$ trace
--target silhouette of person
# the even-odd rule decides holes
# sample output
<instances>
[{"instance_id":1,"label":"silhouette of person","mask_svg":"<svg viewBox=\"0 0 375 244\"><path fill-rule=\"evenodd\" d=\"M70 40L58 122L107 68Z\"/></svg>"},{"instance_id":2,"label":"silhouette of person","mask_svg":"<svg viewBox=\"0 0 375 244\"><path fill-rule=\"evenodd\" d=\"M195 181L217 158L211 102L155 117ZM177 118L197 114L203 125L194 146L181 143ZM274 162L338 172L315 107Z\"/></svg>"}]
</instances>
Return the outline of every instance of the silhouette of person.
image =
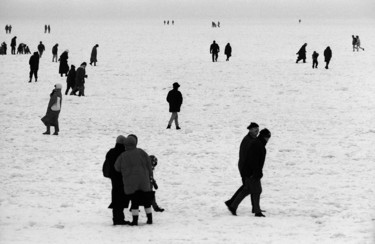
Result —
<instances>
[{"instance_id":1,"label":"silhouette of person","mask_svg":"<svg viewBox=\"0 0 375 244\"><path fill-rule=\"evenodd\" d=\"M34 74L35 80L36 83L38 78L39 60L39 56L38 52L34 52L34 54L30 57L29 61L30 69L29 78L29 83L33 82L32 81L32 77Z\"/></svg>"},{"instance_id":2,"label":"silhouette of person","mask_svg":"<svg viewBox=\"0 0 375 244\"><path fill-rule=\"evenodd\" d=\"M71 67L68 73L67 79L66 81L67 85L65 93L65 95L67 95L71 87L72 90L72 92L75 86L75 81L76 73L75 66L73 65L71 65Z\"/></svg>"},{"instance_id":3,"label":"silhouette of person","mask_svg":"<svg viewBox=\"0 0 375 244\"><path fill-rule=\"evenodd\" d=\"M332 57L332 52L329 46L324 50L324 55L326 64L325 69L328 69L328 66Z\"/></svg>"},{"instance_id":4,"label":"silhouette of person","mask_svg":"<svg viewBox=\"0 0 375 244\"><path fill-rule=\"evenodd\" d=\"M93 62L95 67L96 66L97 58L97 49L99 46L97 43L92 49L90 60L90 64L91 66Z\"/></svg>"},{"instance_id":5,"label":"silhouette of person","mask_svg":"<svg viewBox=\"0 0 375 244\"><path fill-rule=\"evenodd\" d=\"M57 63L58 61L58 44L55 44L52 49L53 58L52 61L53 63L55 59Z\"/></svg>"},{"instance_id":6,"label":"silhouette of person","mask_svg":"<svg viewBox=\"0 0 375 244\"><path fill-rule=\"evenodd\" d=\"M47 33L47 26L46 24L44 30L45 28L45 32L43 33Z\"/></svg>"},{"instance_id":7,"label":"silhouette of person","mask_svg":"<svg viewBox=\"0 0 375 244\"><path fill-rule=\"evenodd\" d=\"M5 26L6 34L8 34L9 29L8 25Z\"/></svg>"},{"instance_id":8,"label":"silhouette of person","mask_svg":"<svg viewBox=\"0 0 375 244\"><path fill-rule=\"evenodd\" d=\"M172 25L174 25L174 20L172 20Z\"/></svg>"},{"instance_id":9,"label":"silhouette of person","mask_svg":"<svg viewBox=\"0 0 375 244\"><path fill-rule=\"evenodd\" d=\"M364 51L364 48L361 47L361 42L359 37L357 34L356 38L356 42L357 50L358 52L360 48L361 49Z\"/></svg>"},{"instance_id":10,"label":"silhouette of person","mask_svg":"<svg viewBox=\"0 0 375 244\"><path fill-rule=\"evenodd\" d=\"M58 83L59 84L55 84L55 88L50 95L50 99L48 105L46 115L41 119L44 124L45 124L46 128L46 132L42 133L45 135L49 135L50 133L50 127L54 125L55 131L53 135L58 135L59 129L59 124L58 120L61 109L62 101L62 95L61 93L62 85Z\"/></svg>"},{"instance_id":11,"label":"silhouette of person","mask_svg":"<svg viewBox=\"0 0 375 244\"><path fill-rule=\"evenodd\" d=\"M220 22L218 21L217 27L220 28Z\"/></svg>"},{"instance_id":12,"label":"silhouette of person","mask_svg":"<svg viewBox=\"0 0 375 244\"><path fill-rule=\"evenodd\" d=\"M60 62L59 68L59 72L62 78L63 74L65 74L67 77L69 69L68 62L68 56L69 50L65 50L60 56L59 60Z\"/></svg>"},{"instance_id":13,"label":"silhouette of person","mask_svg":"<svg viewBox=\"0 0 375 244\"><path fill-rule=\"evenodd\" d=\"M45 47L42 42L41 40L39 46L38 44L38 49L40 58L41 58L43 53L45 49Z\"/></svg>"},{"instance_id":14,"label":"silhouette of person","mask_svg":"<svg viewBox=\"0 0 375 244\"><path fill-rule=\"evenodd\" d=\"M353 53L356 49L358 52L357 41L357 40L355 36L353 35L352 34L352 39Z\"/></svg>"},{"instance_id":15,"label":"silhouette of person","mask_svg":"<svg viewBox=\"0 0 375 244\"><path fill-rule=\"evenodd\" d=\"M14 36L11 41L11 54L15 55L16 53L16 40L17 36Z\"/></svg>"},{"instance_id":16,"label":"silhouette of person","mask_svg":"<svg viewBox=\"0 0 375 244\"><path fill-rule=\"evenodd\" d=\"M213 62L217 62L218 56L218 54L220 51L219 45L214 41L216 40L214 40L210 47L210 52L212 55L212 60Z\"/></svg>"},{"instance_id":17,"label":"silhouette of person","mask_svg":"<svg viewBox=\"0 0 375 244\"><path fill-rule=\"evenodd\" d=\"M183 102L183 98L181 92L177 89L181 86L176 82L174 83L173 84L173 89L169 91L169 92L166 99L169 104L169 112L172 112L171 117L168 123L167 129L170 129L173 121L175 121L176 128L177 130L182 129L179 127L178 116L178 112L180 112L180 108Z\"/></svg>"},{"instance_id":18,"label":"silhouette of person","mask_svg":"<svg viewBox=\"0 0 375 244\"><path fill-rule=\"evenodd\" d=\"M51 27L50 29L50 25L48 25L47 30L48 28L48 33L50 33Z\"/></svg>"},{"instance_id":19,"label":"silhouette of person","mask_svg":"<svg viewBox=\"0 0 375 244\"><path fill-rule=\"evenodd\" d=\"M312 68L318 68L318 60L319 52L318 54L315 50L312 55L313 65L312 63Z\"/></svg>"},{"instance_id":20,"label":"silhouette of person","mask_svg":"<svg viewBox=\"0 0 375 244\"><path fill-rule=\"evenodd\" d=\"M227 57L226 61L229 61L230 56L231 58L232 49L230 45L230 43L228 43L225 48L225 51L224 52Z\"/></svg>"},{"instance_id":21,"label":"silhouette of person","mask_svg":"<svg viewBox=\"0 0 375 244\"><path fill-rule=\"evenodd\" d=\"M8 28L9 34L10 34L12 30L12 26L10 24Z\"/></svg>"},{"instance_id":22,"label":"silhouette of person","mask_svg":"<svg viewBox=\"0 0 375 244\"><path fill-rule=\"evenodd\" d=\"M303 44L299 51L295 54L299 54L298 55L296 62L297 63L301 60L303 60L303 63L306 63L306 49L307 43Z\"/></svg>"},{"instance_id":23,"label":"silhouette of person","mask_svg":"<svg viewBox=\"0 0 375 244\"><path fill-rule=\"evenodd\" d=\"M86 61L85 63L84 61L78 69L77 67L76 74L75 83L75 87L71 93L71 95L76 95L77 90L79 92L78 96L85 96L84 92L85 88L85 78L87 78L86 72L85 69L87 65Z\"/></svg>"}]
</instances>

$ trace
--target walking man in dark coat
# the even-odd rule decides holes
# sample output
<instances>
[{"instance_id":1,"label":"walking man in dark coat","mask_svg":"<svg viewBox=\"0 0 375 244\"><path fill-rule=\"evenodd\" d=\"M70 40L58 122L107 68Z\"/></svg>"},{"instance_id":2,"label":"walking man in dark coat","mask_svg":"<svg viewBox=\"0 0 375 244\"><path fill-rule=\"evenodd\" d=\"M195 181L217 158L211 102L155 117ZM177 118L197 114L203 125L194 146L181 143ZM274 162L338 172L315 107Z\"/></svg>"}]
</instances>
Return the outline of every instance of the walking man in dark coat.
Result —
<instances>
[{"instance_id":1,"label":"walking man in dark coat","mask_svg":"<svg viewBox=\"0 0 375 244\"><path fill-rule=\"evenodd\" d=\"M168 123L167 129L170 129L173 121L175 121L176 128L177 130L182 129L179 127L178 116L178 112L180 112L180 108L182 104L183 100L183 98L181 92L177 89L181 86L176 82L174 83L173 84L173 89L169 91L169 92L166 99L169 104L169 112L173 113L172 114L170 119Z\"/></svg>"},{"instance_id":2,"label":"walking man in dark coat","mask_svg":"<svg viewBox=\"0 0 375 244\"><path fill-rule=\"evenodd\" d=\"M306 49L307 43L305 43L296 54L298 54L298 56L296 62L297 63L301 60L303 60L303 63L306 63Z\"/></svg>"},{"instance_id":3,"label":"walking man in dark coat","mask_svg":"<svg viewBox=\"0 0 375 244\"><path fill-rule=\"evenodd\" d=\"M125 142L126 138L120 134L116 140L115 147L111 149L107 152L105 160L109 162L110 168L110 177L112 185L111 196L112 201L108 208L112 209L113 221L113 225L126 225L131 223L129 221L125 221L124 209L128 208L129 202L129 198L125 195L124 191L124 187L121 173L115 170L114 165L119 155L125 151Z\"/></svg>"},{"instance_id":4,"label":"walking man in dark coat","mask_svg":"<svg viewBox=\"0 0 375 244\"><path fill-rule=\"evenodd\" d=\"M225 48L225 52L224 52L227 57L226 61L229 61L230 56L231 58L232 49L230 45L230 43L228 43Z\"/></svg>"},{"instance_id":5,"label":"walking man in dark coat","mask_svg":"<svg viewBox=\"0 0 375 244\"><path fill-rule=\"evenodd\" d=\"M266 217L262 213L260 206L260 196L262 192L261 181L263 174L262 170L264 165L266 154L266 150L265 146L271 136L270 130L266 129L260 130L260 132L258 137L254 140L249 142L243 141L244 144L241 145L245 151L243 152L240 147L240 154L239 169L242 179L244 186L241 190L241 187L237 193L229 200L225 202L228 208L233 215L236 215L236 211L239 204L247 195L251 194L252 211L256 217ZM241 159L241 151L243 156Z\"/></svg>"},{"instance_id":6,"label":"walking man in dark coat","mask_svg":"<svg viewBox=\"0 0 375 244\"><path fill-rule=\"evenodd\" d=\"M210 47L210 52L212 55L212 60L213 62L217 62L218 56L218 54L220 51L219 45L214 41L216 40L214 40Z\"/></svg>"},{"instance_id":7,"label":"walking man in dark coat","mask_svg":"<svg viewBox=\"0 0 375 244\"><path fill-rule=\"evenodd\" d=\"M11 54L14 54L12 55L16 54L16 40L17 36L14 36L11 41Z\"/></svg>"},{"instance_id":8,"label":"walking man in dark coat","mask_svg":"<svg viewBox=\"0 0 375 244\"><path fill-rule=\"evenodd\" d=\"M39 46L38 44L38 49L40 58L41 58L43 53L45 49L45 47L43 43L42 42L41 40Z\"/></svg>"},{"instance_id":9,"label":"walking man in dark coat","mask_svg":"<svg viewBox=\"0 0 375 244\"><path fill-rule=\"evenodd\" d=\"M332 57L332 52L329 46L324 50L324 55L326 64L325 69L328 69L328 66Z\"/></svg>"},{"instance_id":10,"label":"walking man in dark coat","mask_svg":"<svg viewBox=\"0 0 375 244\"><path fill-rule=\"evenodd\" d=\"M39 61L39 56L38 52L34 52L34 54L30 57L29 61L30 69L29 78L29 83L31 83L32 79L33 74L35 78L35 82L37 82L38 77Z\"/></svg>"},{"instance_id":11,"label":"walking man in dark coat","mask_svg":"<svg viewBox=\"0 0 375 244\"><path fill-rule=\"evenodd\" d=\"M96 66L97 58L97 49L99 46L97 43L92 49L90 60L90 64L91 66L93 62L95 67Z\"/></svg>"},{"instance_id":12,"label":"walking man in dark coat","mask_svg":"<svg viewBox=\"0 0 375 244\"><path fill-rule=\"evenodd\" d=\"M76 92L79 91L78 97L79 96L85 96L84 92L85 88L84 83L85 85L85 78L87 78L86 72L85 69L87 65L87 63L85 62L83 62L80 67L76 70L75 87L71 93L71 95L76 95Z\"/></svg>"}]
</instances>

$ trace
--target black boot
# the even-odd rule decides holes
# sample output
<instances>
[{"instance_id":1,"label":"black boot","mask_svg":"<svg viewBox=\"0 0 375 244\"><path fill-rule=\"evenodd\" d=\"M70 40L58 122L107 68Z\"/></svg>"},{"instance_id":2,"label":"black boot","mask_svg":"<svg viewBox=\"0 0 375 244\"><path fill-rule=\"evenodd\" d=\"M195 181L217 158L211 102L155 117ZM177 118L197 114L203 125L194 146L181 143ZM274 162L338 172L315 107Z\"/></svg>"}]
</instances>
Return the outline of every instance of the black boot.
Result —
<instances>
[{"instance_id":1,"label":"black boot","mask_svg":"<svg viewBox=\"0 0 375 244\"><path fill-rule=\"evenodd\" d=\"M236 213L236 208L235 210L232 206L231 208L231 204L230 200L226 201L225 203L228 208L228 210L233 214L231 215L236 215L234 216L238 215Z\"/></svg>"},{"instance_id":2,"label":"black boot","mask_svg":"<svg viewBox=\"0 0 375 244\"><path fill-rule=\"evenodd\" d=\"M267 217L264 215L260 212L261 213L255 213L255 217Z\"/></svg>"},{"instance_id":3,"label":"black boot","mask_svg":"<svg viewBox=\"0 0 375 244\"><path fill-rule=\"evenodd\" d=\"M171 125L168 125L166 129L170 129L171 127Z\"/></svg>"},{"instance_id":4,"label":"black boot","mask_svg":"<svg viewBox=\"0 0 375 244\"><path fill-rule=\"evenodd\" d=\"M131 223L129 224L132 226L137 226L138 224L138 216L133 216L133 219Z\"/></svg>"},{"instance_id":5,"label":"black boot","mask_svg":"<svg viewBox=\"0 0 375 244\"><path fill-rule=\"evenodd\" d=\"M147 224L152 224L153 222L152 217L152 213L148 213L147 216Z\"/></svg>"}]
</instances>

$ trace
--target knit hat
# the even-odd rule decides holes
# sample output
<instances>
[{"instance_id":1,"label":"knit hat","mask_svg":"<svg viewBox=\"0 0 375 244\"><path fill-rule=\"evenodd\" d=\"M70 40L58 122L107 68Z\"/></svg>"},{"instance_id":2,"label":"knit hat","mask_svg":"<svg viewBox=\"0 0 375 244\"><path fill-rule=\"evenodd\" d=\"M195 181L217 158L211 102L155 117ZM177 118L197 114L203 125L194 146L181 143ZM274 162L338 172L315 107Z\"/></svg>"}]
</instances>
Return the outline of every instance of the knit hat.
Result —
<instances>
[{"instance_id":1,"label":"knit hat","mask_svg":"<svg viewBox=\"0 0 375 244\"><path fill-rule=\"evenodd\" d=\"M271 132L266 128L262 129L259 133L259 137L270 138L271 136Z\"/></svg>"},{"instance_id":2,"label":"knit hat","mask_svg":"<svg viewBox=\"0 0 375 244\"><path fill-rule=\"evenodd\" d=\"M58 89L62 89L62 85L60 83L56 83L58 84L55 84L55 88Z\"/></svg>"},{"instance_id":3,"label":"knit hat","mask_svg":"<svg viewBox=\"0 0 375 244\"><path fill-rule=\"evenodd\" d=\"M176 82L174 84L173 82L173 87L177 87L177 88L181 86Z\"/></svg>"},{"instance_id":4,"label":"knit hat","mask_svg":"<svg viewBox=\"0 0 375 244\"><path fill-rule=\"evenodd\" d=\"M123 144L125 144L126 137L122 136L124 135L119 135L116 139L116 143L121 144L125 145Z\"/></svg>"},{"instance_id":5,"label":"knit hat","mask_svg":"<svg viewBox=\"0 0 375 244\"><path fill-rule=\"evenodd\" d=\"M258 128L259 126L257 123L253 122L252 121L248 127L246 128L250 130L250 129L254 128Z\"/></svg>"}]
</instances>

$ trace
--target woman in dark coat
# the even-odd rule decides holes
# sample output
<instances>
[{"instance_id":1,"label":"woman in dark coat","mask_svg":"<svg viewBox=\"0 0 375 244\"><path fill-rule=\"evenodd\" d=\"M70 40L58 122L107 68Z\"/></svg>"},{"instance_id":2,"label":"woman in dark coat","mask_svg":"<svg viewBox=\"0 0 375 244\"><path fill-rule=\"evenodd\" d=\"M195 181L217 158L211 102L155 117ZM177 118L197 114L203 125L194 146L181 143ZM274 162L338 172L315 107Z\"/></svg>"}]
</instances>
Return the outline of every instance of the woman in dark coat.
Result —
<instances>
[{"instance_id":1,"label":"woman in dark coat","mask_svg":"<svg viewBox=\"0 0 375 244\"><path fill-rule=\"evenodd\" d=\"M110 149L106 155L106 159L105 160L109 162L110 168L110 177L112 185L112 189L111 194L112 201L108 208L112 209L113 219L113 225L125 225L130 223L129 221L125 221L124 209L128 207L129 203L129 198L125 195L124 191L124 187L121 173L115 170L114 165L119 155L121 155L125 150L125 136L119 135L116 140L115 148Z\"/></svg>"},{"instance_id":2,"label":"woman in dark coat","mask_svg":"<svg viewBox=\"0 0 375 244\"><path fill-rule=\"evenodd\" d=\"M224 52L227 57L226 61L229 61L230 56L231 58L232 49L230 45L230 43L228 43L225 48L225 52Z\"/></svg>"},{"instance_id":3,"label":"woman in dark coat","mask_svg":"<svg viewBox=\"0 0 375 244\"><path fill-rule=\"evenodd\" d=\"M179 127L178 118L178 112L180 112L180 108L182 104L183 100L183 98L181 92L177 89L181 86L176 82L174 83L173 84L173 90L169 91L169 92L166 99L169 104L169 112L173 113L172 114L168 124L167 129L170 129L171 127L172 122L175 121L176 128L177 130L182 129Z\"/></svg>"},{"instance_id":4,"label":"woman in dark coat","mask_svg":"<svg viewBox=\"0 0 375 244\"><path fill-rule=\"evenodd\" d=\"M97 43L93 48L91 54L90 60L90 64L91 66L93 62L95 67L96 66L97 58L97 47L99 47L99 46Z\"/></svg>"},{"instance_id":5,"label":"woman in dark coat","mask_svg":"<svg viewBox=\"0 0 375 244\"><path fill-rule=\"evenodd\" d=\"M328 66L332 57L332 52L329 46L325 49L324 54L326 64L325 68L328 69Z\"/></svg>"},{"instance_id":6,"label":"woman in dark coat","mask_svg":"<svg viewBox=\"0 0 375 244\"><path fill-rule=\"evenodd\" d=\"M50 95L50 98L49 103L47 109L46 115L41 119L44 124L46 125L47 129L43 134L48 135L50 134L50 126L54 126L55 127L55 131L53 135L58 135L59 129L59 125L58 120L61 109L62 100L62 96L61 92L62 86L61 84L56 84L55 87Z\"/></svg>"},{"instance_id":7,"label":"woman in dark coat","mask_svg":"<svg viewBox=\"0 0 375 244\"><path fill-rule=\"evenodd\" d=\"M65 74L67 77L69 69L68 62L68 56L69 50L65 50L60 56L59 60L60 62L59 68L59 72L62 78L63 74Z\"/></svg>"},{"instance_id":8,"label":"woman in dark coat","mask_svg":"<svg viewBox=\"0 0 375 244\"><path fill-rule=\"evenodd\" d=\"M71 88L72 88L72 92L75 86L75 81L76 73L75 66L73 65L71 65L71 69L69 71L68 76L66 81L67 83L67 87L65 93L65 95L67 95L70 89Z\"/></svg>"},{"instance_id":9,"label":"woman in dark coat","mask_svg":"<svg viewBox=\"0 0 375 244\"><path fill-rule=\"evenodd\" d=\"M296 54L298 54L298 56L296 62L297 63L301 60L303 60L303 63L306 63L306 49L307 43L305 43Z\"/></svg>"}]
</instances>

